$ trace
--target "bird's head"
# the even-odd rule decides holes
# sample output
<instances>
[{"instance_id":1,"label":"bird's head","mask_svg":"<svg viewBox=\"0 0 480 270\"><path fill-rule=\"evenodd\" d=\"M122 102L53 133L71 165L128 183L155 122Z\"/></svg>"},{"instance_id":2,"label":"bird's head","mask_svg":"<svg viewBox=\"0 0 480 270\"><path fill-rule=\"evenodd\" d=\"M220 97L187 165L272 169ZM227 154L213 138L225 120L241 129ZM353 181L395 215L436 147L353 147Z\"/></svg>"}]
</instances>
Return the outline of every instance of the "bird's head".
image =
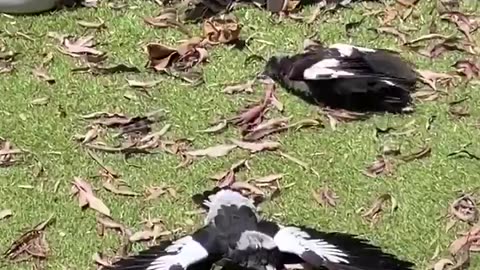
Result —
<instances>
[{"instance_id":1,"label":"bird's head","mask_svg":"<svg viewBox=\"0 0 480 270\"><path fill-rule=\"evenodd\" d=\"M283 70L285 65L285 61L289 60L288 59L287 57L279 56L272 56L272 57L268 59L264 67L264 71L257 75L257 79L262 81L269 80L277 80L281 79L284 72Z\"/></svg>"}]
</instances>

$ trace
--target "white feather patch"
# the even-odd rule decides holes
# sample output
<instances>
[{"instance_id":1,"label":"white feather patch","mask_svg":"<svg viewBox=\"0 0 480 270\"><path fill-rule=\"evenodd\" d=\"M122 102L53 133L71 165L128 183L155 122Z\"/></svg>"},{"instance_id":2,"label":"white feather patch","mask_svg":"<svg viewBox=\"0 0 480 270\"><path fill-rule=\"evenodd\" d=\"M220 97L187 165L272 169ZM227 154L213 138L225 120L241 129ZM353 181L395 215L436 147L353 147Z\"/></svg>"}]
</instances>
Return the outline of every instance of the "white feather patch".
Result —
<instances>
[{"instance_id":1,"label":"white feather patch","mask_svg":"<svg viewBox=\"0 0 480 270\"><path fill-rule=\"evenodd\" d=\"M186 236L174 242L164 250L170 253L171 252L176 252L176 254L162 256L153 261L146 270L169 270L172 266L177 265L181 265L183 269L187 269L187 267L204 259L208 257L208 251L204 249L202 245L194 240L191 236Z\"/></svg>"},{"instance_id":2,"label":"white feather patch","mask_svg":"<svg viewBox=\"0 0 480 270\"><path fill-rule=\"evenodd\" d=\"M340 70L331 69L339 66L341 62L336 59L332 58L328 58L320 61L316 63L310 67L304 70L303 76L306 79L314 80L320 78L328 76L331 78L337 78L340 76L352 76L355 74L353 73Z\"/></svg>"},{"instance_id":3,"label":"white feather patch","mask_svg":"<svg viewBox=\"0 0 480 270\"><path fill-rule=\"evenodd\" d=\"M352 55L354 50L355 49L361 52L375 52L376 50L370 48L354 46L353 45L337 43L337 44L330 45L329 48L333 48L338 50L342 57L348 57Z\"/></svg>"},{"instance_id":4,"label":"white feather patch","mask_svg":"<svg viewBox=\"0 0 480 270\"><path fill-rule=\"evenodd\" d=\"M248 248L259 249L273 249L277 246L276 245L272 237L262 233L254 231L244 231L241 235L237 243L237 249L244 250Z\"/></svg>"},{"instance_id":5,"label":"white feather patch","mask_svg":"<svg viewBox=\"0 0 480 270\"><path fill-rule=\"evenodd\" d=\"M396 84L388 80L381 80L388 85L392 86L396 86Z\"/></svg>"},{"instance_id":6,"label":"white feather patch","mask_svg":"<svg viewBox=\"0 0 480 270\"><path fill-rule=\"evenodd\" d=\"M349 256L337 247L321 239L311 239L309 234L296 227L284 227L278 231L274 238L274 240L280 251L291 253L301 256L304 252L311 251L320 257L333 263L344 263L348 264L350 262L346 259Z\"/></svg>"},{"instance_id":7,"label":"white feather patch","mask_svg":"<svg viewBox=\"0 0 480 270\"><path fill-rule=\"evenodd\" d=\"M209 196L208 200L203 203L208 206L209 210L205 219L205 224L209 224L213 220L217 214L219 209L223 206L227 206L234 205L238 207L244 206L248 207L253 210L258 219L260 219L253 201L248 198L243 196L239 193L231 190L225 189L226 190L221 190L215 194Z\"/></svg>"},{"instance_id":8,"label":"white feather patch","mask_svg":"<svg viewBox=\"0 0 480 270\"><path fill-rule=\"evenodd\" d=\"M341 77L350 77L355 75L354 73L341 70L335 70L330 68L320 67L313 65L313 66L304 70L303 75L304 79L311 80L315 80L327 77L333 79Z\"/></svg>"}]
</instances>

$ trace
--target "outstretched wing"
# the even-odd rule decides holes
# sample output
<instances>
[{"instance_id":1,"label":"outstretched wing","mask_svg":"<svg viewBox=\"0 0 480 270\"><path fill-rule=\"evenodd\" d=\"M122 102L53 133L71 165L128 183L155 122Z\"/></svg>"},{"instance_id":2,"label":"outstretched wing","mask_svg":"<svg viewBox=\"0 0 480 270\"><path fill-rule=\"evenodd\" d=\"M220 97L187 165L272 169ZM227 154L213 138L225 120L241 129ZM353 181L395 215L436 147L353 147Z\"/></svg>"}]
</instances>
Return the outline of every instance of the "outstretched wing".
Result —
<instances>
[{"instance_id":1,"label":"outstretched wing","mask_svg":"<svg viewBox=\"0 0 480 270\"><path fill-rule=\"evenodd\" d=\"M216 232L212 229L207 227L199 230L192 235L183 237L173 242L166 241L161 244L140 252L139 254L121 259L113 264L109 269L114 270L204 270L209 270L214 262L221 258L223 252L216 242Z\"/></svg>"},{"instance_id":2,"label":"outstretched wing","mask_svg":"<svg viewBox=\"0 0 480 270\"><path fill-rule=\"evenodd\" d=\"M274 236L274 241L281 252L292 254L296 255L309 264L316 267L336 266L333 268L345 270L349 269L362 270L411 270L414 264L410 262L401 260L391 254L383 252L379 247L369 244L363 239L359 239L354 235L339 233L327 233L304 227L287 226L280 229Z\"/></svg>"}]
</instances>

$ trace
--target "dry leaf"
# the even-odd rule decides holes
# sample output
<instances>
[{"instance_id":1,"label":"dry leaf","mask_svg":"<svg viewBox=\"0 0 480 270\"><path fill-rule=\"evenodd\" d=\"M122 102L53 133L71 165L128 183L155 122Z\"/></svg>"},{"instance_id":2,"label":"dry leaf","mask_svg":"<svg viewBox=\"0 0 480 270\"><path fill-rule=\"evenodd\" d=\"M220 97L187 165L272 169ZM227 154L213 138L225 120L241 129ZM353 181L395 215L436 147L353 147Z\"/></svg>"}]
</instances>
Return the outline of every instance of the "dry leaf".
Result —
<instances>
[{"instance_id":1,"label":"dry leaf","mask_svg":"<svg viewBox=\"0 0 480 270\"><path fill-rule=\"evenodd\" d=\"M218 123L211 127L206 129L197 131L197 132L202 133L217 133L224 130L227 126L227 120L222 120L218 122Z\"/></svg>"},{"instance_id":2,"label":"dry leaf","mask_svg":"<svg viewBox=\"0 0 480 270\"><path fill-rule=\"evenodd\" d=\"M57 81L52 77L50 76L45 68L41 66L39 66L32 71L35 76L41 80L46 82L50 84L53 84Z\"/></svg>"},{"instance_id":3,"label":"dry leaf","mask_svg":"<svg viewBox=\"0 0 480 270\"><path fill-rule=\"evenodd\" d=\"M434 90L437 91L436 83L439 82L445 85L446 84L450 84L455 76L445 73L440 73L428 70L416 70L419 75L419 80L428 85Z\"/></svg>"},{"instance_id":4,"label":"dry leaf","mask_svg":"<svg viewBox=\"0 0 480 270\"><path fill-rule=\"evenodd\" d=\"M440 15L441 19L449 21L455 24L460 31L466 36L469 41L473 41L472 40L471 34L475 31L480 27L480 21L478 18L474 19L474 16L466 15L460 12L454 11L447 11Z\"/></svg>"},{"instance_id":5,"label":"dry leaf","mask_svg":"<svg viewBox=\"0 0 480 270\"><path fill-rule=\"evenodd\" d=\"M140 194L136 192L131 191L128 185L122 180L113 178L114 177L108 177L107 179L106 177L102 184L105 189L113 193L118 195L131 196L140 196Z\"/></svg>"},{"instance_id":6,"label":"dry leaf","mask_svg":"<svg viewBox=\"0 0 480 270\"><path fill-rule=\"evenodd\" d=\"M472 60L459 60L452 66L456 68L457 73L461 75L466 77L469 80L473 78L480 78L480 64L476 63Z\"/></svg>"},{"instance_id":7,"label":"dry leaf","mask_svg":"<svg viewBox=\"0 0 480 270\"><path fill-rule=\"evenodd\" d=\"M215 146L204 149L201 149L197 150L187 151L187 154L191 156L206 156L215 158L216 157L221 157L226 155L231 151L236 148L237 148L237 145L227 144L223 144Z\"/></svg>"},{"instance_id":8,"label":"dry leaf","mask_svg":"<svg viewBox=\"0 0 480 270\"><path fill-rule=\"evenodd\" d=\"M425 145L419 150L413 153L405 155L399 158L406 162L409 162L414 160L423 158L429 156L431 153L431 149L429 146Z\"/></svg>"},{"instance_id":9,"label":"dry leaf","mask_svg":"<svg viewBox=\"0 0 480 270\"><path fill-rule=\"evenodd\" d=\"M179 22L177 14L177 10L174 8L165 8L158 16L154 17L147 17L143 19L146 23L155 27L162 28L175 27L187 35L190 36L192 35L189 29L185 27L186 26Z\"/></svg>"},{"instance_id":10,"label":"dry leaf","mask_svg":"<svg viewBox=\"0 0 480 270\"><path fill-rule=\"evenodd\" d=\"M251 142L242 141L234 139L230 139L231 142L235 145L243 149L248 150L253 153L254 153L267 150L275 150L279 148L281 143L272 141Z\"/></svg>"},{"instance_id":11,"label":"dry leaf","mask_svg":"<svg viewBox=\"0 0 480 270\"><path fill-rule=\"evenodd\" d=\"M225 15L221 15L217 17L212 17L204 21L203 26L203 34L207 41L211 44L218 44L222 43L226 44L236 42L238 39L240 34L241 28L236 17L230 14Z\"/></svg>"},{"instance_id":12,"label":"dry leaf","mask_svg":"<svg viewBox=\"0 0 480 270\"><path fill-rule=\"evenodd\" d=\"M31 229L24 233L16 240L12 244L4 253L3 256L7 259L14 262L19 261L27 260L31 258L39 259L41 260L46 259L49 249L48 244L46 240L44 231L46 227L50 224L53 219L53 214L48 219L38 224Z\"/></svg>"},{"instance_id":13,"label":"dry leaf","mask_svg":"<svg viewBox=\"0 0 480 270\"><path fill-rule=\"evenodd\" d=\"M1 210L0 213L0 220L5 219L12 216L13 214L12 210L8 209L3 209L5 210Z\"/></svg>"},{"instance_id":14,"label":"dry leaf","mask_svg":"<svg viewBox=\"0 0 480 270\"><path fill-rule=\"evenodd\" d=\"M285 175L283 174L272 174L260 178L256 178L252 181L256 181L254 182L262 184L268 183L272 183L271 182L277 181L283 177Z\"/></svg>"},{"instance_id":15,"label":"dry leaf","mask_svg":"<svg viewBox=\"0 0 480 270\"><path fill-rule=\"evenodd\" d=\"M160 186L156 186L154 187L148 187L145 192L146 196L145 201L149 201L150 200L159 198L162 195L167 193L168 192L166 187Z\"/></svg>"},{"instance_id":16,"label":"dry leaf","mask_svg":"<svg viewBox=\"0 0 480 270\"><path fill-rule=\"evenodd\" d=\"M441 259L433 265L433 270L446 270L451 269L449 265L454 265L454 262L452 260L448 259Z\"/></svg>"},{"instance_id":17,"label":"dry leaf","mask_svg":"<svg viewBox=\"0 0 480 270\"><path fill-rule=\"evenodd\" d=\"M106 28L105 21L104 21L100 18L99 17L99 22L95 22L83 21L84 20L77 21L77 24L83 27L88 28L92 28L97 29Z\"/></svg>"},{"instance_id":18,"label":"dry leaf","mask_svg":"<svg viewBox=\"0 0 480 270\"><path fill-rule=\"evenodd\" d=\"M93 48L94 45L93 36L84 36L86 37L82 37L75 39L71 37L64 37L62 41L63 48L60 50L64 53L74 57L82 57L80 56L84 54L99 55L104 55L104 53L100 51Z\"/></svg>"},{"instance_id":19,"label":"dry leaf","mask_svg":"<svg viewBox=\"0 0 480 270\"><path fill-rule=\"evenodd\" d=\"M74 180L71 193L78 196L79 204L80 207L83 208L87 206L106 216L110 217L110 211L108 207L99 199L94 195L91 185L79 177L75 177Z\"/></svg>"},{"instance_id":20,"label":"dry leaf","mask_svg":"<svg viewBox=\"0 0 480 270\"><path fill-rule=\"evenodd\" d=\"M478 221L479 215L474 198L469 195L465 194L456 199L449 207L449 215L455 217L459 220L470 223L474 223Z\"/></svg>"},{"instance_id":21,"label":"dry leaf","mask_svg":"<svg viewBox=\"0 0 480 270\"><path fill-rule=\"evenodd\" d=\"M177 72L187 72L192 70L190 69L198 64L204 62L208 56L208 52L203 48L202 39L195 37L185 41L176 48L172 48L158 43L151 43L147 45L147 52L149 59L149 66L155 70L172 73Z\"/></svg>"},{"instance_id":22,"label":"dry leaf","mask_svg":"<svg viewBox=\"0 0 480 270\"><path fill-rule=\"evenodd\" d=\"M397 202L395 198L389 194L382 194L376 198L371 207L362 214L362 217L366 218L372 222L372 224L376 223L378 221L380 213L385 210L384 209L384 205L389 201L390 201L391 207L391 212L395 211L397 207Z\"/></svg>"},{"instance_id":23,"label":"dry leaf","mask_svg":"<svg viewBox=\"0 0 480 270\"><path fill-rule=\"evenodd\" d=\"M0 167L8 167L13 165L18 161L15 157L18 155L23 153L23 151L14 147L11 142L8 141L0 137Z\"/></svg>"},{"instance_id":24,"label":"dry leaf","mask_svg":"<svg viewBox=\"0 0 480 270\"><path fill-rule=\"evenodd\" d=\"M31 105L40 106L47 105L49 101L49 97L40 97L42 98L37 98L31 101L30 102Z\"/></svg>"},{"instance_id":25,"label":"dry leaf","mask_svg":"<svg viewBox=\"0 0 480 270\"><path fill-rule=\"evenodd\" d=\"M231 165L229 169L221 172L209 177L209 178L217 181L217 186L221 188L229 186L236 180L235 175L240 169L244 168L248 168L247 161L248 160L243 159Z\"/></svg>"},{"instance_id":26,"label":"dry leaf","mask_svg":"<svg viewBox=\"0 0 480 270\"><path fill-rule=\"evenodd\" d=\"M384 156L377 156L376 160L363 171L361 172L365 175L374 178L380 175L389 175L392 173L393 169L393 165L391 160Z\"/></svg>"},{"instance_id":27,"label":"dry leaf","mask_svg":"<svg viewBox=\"0 0 480 270\"><path fill-rule=\"evenodd\" d=\"M244 93L249 93L249 94L254 92L253 87L255 80L254 80L247 81L249 82L234 85L226 86L222 91L222 92L227 94Z\"/></svg>"},{"instance_id":28,"label":"dry leaf","mask_svg":"<svg viewBox=\"0 0 480 270\"><path fill-rule=\"evenodd\" d=\"M313 196L316 201L321 205L325 207L328 206L332 207L336 207L337 203L337 201L339 198L334 191L327 187L323 187L319 189L312 191Z\"/></svg>"},{"instance_id":29,"label":"dry leaf","mask_svg":"<svg viewBox=\"0 0 480 270\"><path fill-rule=\"evenodd\" d=\"M146 82L134 80L131 80L127 79L127 82L130 87L135 88L151 88L155 86L161 82L159 81L150 81Z\"/></svg>"},{"instance_id":30,"label":"dry leaf","mask_svg":"<svg viewBox=\"0 0 480 270\"><path fill-rule=\"evenodd\" d=\"M264 196L265 194L264 192L257 187L249 183L245 182L235 181L237 182L232 183L229 187L234 190L244 191L248 191L250 193L257 195Z\"/></svg>"}]
</instances>

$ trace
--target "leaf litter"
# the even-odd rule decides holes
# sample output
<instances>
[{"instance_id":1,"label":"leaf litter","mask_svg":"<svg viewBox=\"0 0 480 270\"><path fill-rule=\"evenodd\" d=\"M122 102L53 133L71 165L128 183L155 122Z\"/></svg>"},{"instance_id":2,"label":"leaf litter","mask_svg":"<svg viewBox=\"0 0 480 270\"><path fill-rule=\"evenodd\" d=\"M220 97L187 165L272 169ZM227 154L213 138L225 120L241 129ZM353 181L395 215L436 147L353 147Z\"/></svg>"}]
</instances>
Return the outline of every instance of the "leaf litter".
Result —
<instances>
[{"instance_id":1,"label":"leaf litter","mask_svg":"<svg viewBox=\"0 0 480 270\"><path fill-rule=\"evenodd\" d=\"M78 177L75 177L73 183L72 181L71 195L77 196L79 205L82 209L88 206L90 208L106 216L111 217L110 209L103 203L103 201L96 197L90 184L84 180Z\"/></svg>"},{"instance_id":2,"label":"leaf litter","mask_svg":"<svg viewBox=\"0 0 480 270\"><path fill-rule=\"evenodd\" d=\"M5 167L9 167L14 165L18 163L19 159L18 160L18 155L24 154L24 151L15 147L11 142L1 137L0 138L0 168Z\"/></svg>"},{"instance_id":3,"label":"leaf litter","mask_svg":"<svg viewBox=\"0 0 480 270\"><path fill-rule=\"evenodd\" d=\"M24 233L13 242L7 250L3 253L3 257L9 261L14 263L33 259L38 260L43 260L47 259L50 250L46 238L46 234L45 229L50 225L53 220L53 215L50 215L50 217L44 221L43 221Z\"/></svg>"}]
</instances>

